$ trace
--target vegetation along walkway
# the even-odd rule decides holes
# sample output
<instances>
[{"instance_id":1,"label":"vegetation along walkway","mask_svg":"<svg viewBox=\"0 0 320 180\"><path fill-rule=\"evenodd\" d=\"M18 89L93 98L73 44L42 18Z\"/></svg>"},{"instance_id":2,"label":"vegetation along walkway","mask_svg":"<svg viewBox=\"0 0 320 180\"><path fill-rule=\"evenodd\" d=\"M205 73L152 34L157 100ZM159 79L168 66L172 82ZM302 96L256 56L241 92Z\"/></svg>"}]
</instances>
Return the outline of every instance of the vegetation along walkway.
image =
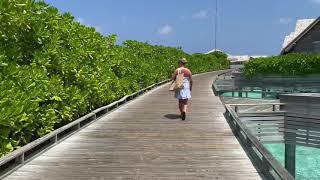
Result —
<instances>
[{"instance_id":1,"label":"vegetation along walkway","mask_svg":"<svg viewBox=\"0 0 320 180\"><path fill-rule=\"evenodd\" d=\"M217 72L212 72L199 75L194 77L193 97L191 104L191 110L188 114L186 121L181 121L178 117L177 101L173 97L172 93L168 91L168 84L155 89L108 114L34 159L10 175L5 179L185 179L191 180L200 179L234 179L241 180L260 179L260 176L233 134L223 115L224 108L219 98L214 96L211 86Z\"/></svg>"}]
</instances>

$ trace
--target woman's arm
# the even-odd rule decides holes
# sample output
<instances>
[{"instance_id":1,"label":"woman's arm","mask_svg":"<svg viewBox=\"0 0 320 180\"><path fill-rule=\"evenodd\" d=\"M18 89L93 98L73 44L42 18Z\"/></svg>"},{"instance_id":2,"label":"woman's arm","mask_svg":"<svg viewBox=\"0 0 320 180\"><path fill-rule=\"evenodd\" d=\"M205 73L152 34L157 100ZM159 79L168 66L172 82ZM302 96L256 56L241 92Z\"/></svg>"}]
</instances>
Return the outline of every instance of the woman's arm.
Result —
<instances>
[{"instance_id":1,"label":"woman's arm","mask_svg":"<svg viewBox=\"0 0 320 180\"><path fill-rule=\"evenodd\" d=\"M189 76L190 80L190 91L192 91L193 82L192 78L192 74L190 70L190 78Z\"/></svg>"},{"instance_id":2,"label":"woman's arm","mask_svg":"<svg viewBox=\"0 0 320 180\"><path fill-rule=\"evenodd\" d=\"M177 71L176 69L175 71L172 75L171 80L174 81L176 79Z\"/></svg>"}]
</instances>

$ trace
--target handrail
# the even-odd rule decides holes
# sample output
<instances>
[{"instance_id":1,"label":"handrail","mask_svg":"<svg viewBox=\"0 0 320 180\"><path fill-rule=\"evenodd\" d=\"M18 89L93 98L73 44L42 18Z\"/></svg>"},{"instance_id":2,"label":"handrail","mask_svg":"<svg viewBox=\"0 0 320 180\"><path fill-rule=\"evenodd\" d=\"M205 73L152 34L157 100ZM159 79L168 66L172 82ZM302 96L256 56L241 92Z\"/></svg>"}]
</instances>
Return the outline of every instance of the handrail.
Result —
<instances>
[{"instance_id":1,"label":"handrail","mask_svg":"<svg viewBox=\"0 0 320 180\"><path fill-rule=\"evenodd\" d=\"M31 142L24 146L6 155L0 159L0 179L4 177L16 169L23 165L25 161L38 154L45 151L46 149L55 145L59 142L73 134L79 130L85 127L90 123L98 119L98 115L106 114L111 110L109 109L114 109L125 103L129 100L131 100L156 87L166 83L170 81L170 79L168 79L151 85L132 94L124 96L124 97L110 104L96 109L86 115L75 120L64 126L59 128L44 136ZM36 148L42 145L44 148L40 149L39 151ZM38 151L34 153L34 150ZM67 135L62 134L66 133Z\"/></svg>"},{"instance_id":2,"label":"handrail","mask_svg":"<svg viewBox=\"0 0 320 180\"><path fill-rule=\"evenodd\" d=\"M247 104L227 104L230 106L252 106L267 105L285 105L285 103L249 103Z\"/></svg>"},{"instance_id":3,"label":"handrail","mask_svg":"<svg viewBox=\"0 0 320 180\"><path fill-rule=\"evenodd\" d=\"M30 143L8 154L0 159L0 166L13 159L21 155L25 152L46 141L51 138L56 136L60 133L67 129L74 126L75 125L77 125L84 120L85 120L91 117L94 117L95 115L94 113L90 113L86 115L64 126L60 128L59 128L52 132L42 137L37 139Z\"/></svg>"},{"instance_id":4,"label":"handrail","mask_svg":"<svg viewBox=\"0 0 320 180\"><path fill-rule=\"evenodd\" d=\"M214 80L212 84L212 88L215 96L219 96L219 90L216 84L215 83L218 78L214 79ZM227 69L229 70L226 70L221 73L217 75L218 77L227 73L232 72L232 69Z\"/></svg>"},{"instance_id":5,"label":"handrail","mask_svg":"<svg viewBox=\"0 0 320 180\"><path fill-rule=\"evenodd\" d=\"M238 106L257 106L268 105L272 105L272 111L276 111L276 107L278 104L280 110L282 106L286 104L284 103L258 103L260 104L256 103L249 103L247 104L229 104L227 105L236 107L234 109L235 112L238 112Z\"/></svg>"},{"instance_id":6,"label":"handrail","mask_svg":"<svg viewBox=\"0 0 320 180\"><path fill-rule=\"evenodd\" d=\"M256 162L258 165L258 167L262 172L268 179L277 179L279 178L285 180L293 180L294 178L272 155L259 141L240 120L236 113L229 104L225 105L226 109L226 113L229 117L228 121L229 121L231 127L235 133L235 134L239 136L240 139L245 146L246 150L248 151L250 156L255 157ZM274 176L275 175L269 171L272 170L278 175L278 178ZM257 152L258 151L260 155L257 154ZM262 156L262 158L259 157ZM255 149L257 150L256 152Z\"/></svg>"},{"instance_id":7,"label":"handrail","mask_svg":"<svg viewBox=\"0 0 320 180\"><path fill-rule=\"evenodd\" d=\"M233 69L226 69L228 70L224 70L226 71L217 75L217 76L221 76L228 73L233 71Z\"/></svg>"}]
</instances>

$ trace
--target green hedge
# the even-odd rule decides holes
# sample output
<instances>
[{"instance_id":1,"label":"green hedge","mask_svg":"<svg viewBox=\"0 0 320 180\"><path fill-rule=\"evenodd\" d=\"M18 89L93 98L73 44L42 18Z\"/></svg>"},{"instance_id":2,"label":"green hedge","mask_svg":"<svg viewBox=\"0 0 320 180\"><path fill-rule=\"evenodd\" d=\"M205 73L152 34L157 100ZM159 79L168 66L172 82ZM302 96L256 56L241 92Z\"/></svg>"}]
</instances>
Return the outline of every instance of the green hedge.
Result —
<instances>
[{"instance_id":1,"label":"green hedge","mask_svg":"<svg viewBox=\"0 0 320 180\"><path fill-rule=\"evenodd\" d=\"M304 54L293 53L289 54L280 56L275 56L264 58L259 58L251 60L245 64L245 74L249 76L262 75L270 74L291 75L297 75L320 74L320 55Z\"/></svg>"},{"instance_id":2,"label":"green hedge","mask_svg":"<svg viewBox=\"0 0 320 180\"><path fill-rule=\"evenodd\" d=\"M49 6L45 3L31 0L8 0L0 2L0 157L9 152L14 150L91 111L96 108L106 105L118 99L139 89L139 82L142 82L144 87L168 78L177 66L178 58L187 57L191 70L195 73L228 68L230 63L220 54L213 53L208 55L201 54L189 55L177 48L152 45L135 41L126 41L120 46L115 44L116 40L116 35L104 36L96 32L94 28L84 26L74 20L74 17L67 13L61 15L56 8Z\"/></svg>"}]
</instances>

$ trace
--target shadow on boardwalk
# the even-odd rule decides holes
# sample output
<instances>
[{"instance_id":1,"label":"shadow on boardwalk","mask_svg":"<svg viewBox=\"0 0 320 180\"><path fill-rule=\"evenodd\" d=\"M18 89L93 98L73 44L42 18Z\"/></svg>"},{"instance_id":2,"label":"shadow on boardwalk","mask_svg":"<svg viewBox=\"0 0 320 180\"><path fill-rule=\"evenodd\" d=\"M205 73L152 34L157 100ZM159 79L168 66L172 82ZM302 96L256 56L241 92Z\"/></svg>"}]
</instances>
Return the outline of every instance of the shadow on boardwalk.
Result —
<instances>
[{"instance_id":1,"label":"shadow on boardwalk","mask_svg":"<svg viewBox=\"0 0 320 180\"><path fill-rule=\"evenodd\" d=\"M181 115L177 114L167 114L163 116L166 117L168 119L172 119L173 120L177 119L181 119Z\"/></svg>"}]
</instances>

